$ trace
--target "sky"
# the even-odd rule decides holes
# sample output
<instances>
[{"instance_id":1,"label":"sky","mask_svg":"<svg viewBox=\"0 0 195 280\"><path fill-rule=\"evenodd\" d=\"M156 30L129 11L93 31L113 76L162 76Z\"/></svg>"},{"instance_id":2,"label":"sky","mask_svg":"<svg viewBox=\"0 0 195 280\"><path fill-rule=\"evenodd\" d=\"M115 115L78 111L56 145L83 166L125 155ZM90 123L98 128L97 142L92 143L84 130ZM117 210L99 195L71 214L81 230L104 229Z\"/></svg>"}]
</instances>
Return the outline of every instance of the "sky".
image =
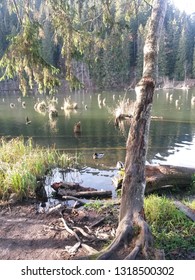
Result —
<instances>
[{"instance_id":1,"label":"sky","mask_svg":"<svg viewBox=\"0 0 195 280\"><path fill-rule=\"evenodd\" d=\"M177 7L181 10L183 10L187 13L189 14L195 12L195 1L193 0L173 0L174 3L176 7Z\"/></svg>"}]
</instances>

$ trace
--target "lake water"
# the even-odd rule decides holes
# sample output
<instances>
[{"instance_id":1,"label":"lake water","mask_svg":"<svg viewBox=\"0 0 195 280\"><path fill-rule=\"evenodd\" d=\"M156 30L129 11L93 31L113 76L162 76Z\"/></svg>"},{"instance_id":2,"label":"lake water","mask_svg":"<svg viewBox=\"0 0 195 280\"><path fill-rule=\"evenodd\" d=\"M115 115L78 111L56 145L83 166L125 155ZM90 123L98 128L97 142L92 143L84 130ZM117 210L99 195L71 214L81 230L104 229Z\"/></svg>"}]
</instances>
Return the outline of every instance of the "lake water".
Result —
<instances>
[{"instance_id":1,"label":"lake water","mask_svg":"<svg viewBox=\"0 0 195 280\"><path fill-rule=\"evenodd\" d=\"M104 103L100 107L98 101L98 93L79 91L81 92L71 93L71 99L78 103L78 109L65 111L60 108L63 106L64 97L70 96L70 93L61 93L57 95L58 99L56 106L59 116L54 120L50 120L48 114L41 114L35 111L34 108L37 98L45 100L44 96L38 95L34 97L23 97L18 101L18 94L10 92L0 92L0 136L15 137L22 135L27 138L32 137L36 143L42 146L54 146L57 148L74 154L80 152L84 155L87 171L82 174L82 181L88 185L93 182L92 187L98 185L99 188L105 184L111 185L111 178L116 170L116 165L117 161L124 161L125 157L125 147L127 132L123 133L114 126L114 120L110 111L113 111L116 106L118 99L125 95L124 91L118 92L102 92L100 98ZM171 164L182 166L195 167L195 102L192 102L195 95L195 89L187 90L158 90L155 92L152 112L152 116L161 117L158 119L152 119L150 129L148 153L147 160L151 163ZM74 123L81 121L82 131L80 136L76 137L73 132ZM94 160L92 156L94 152L99 152L104 153L104 157L99 160ZM131 91L126 94L126 98L135 99L135 92ZM31 120L31 124L26 125L26 116ZM94 181L95 175L98 176L98 183ZM10 103L15 104L14 108L10 108ZM22 103L20 101L25 102L25 108L22 107Z\"/></svg>"}]
</instances>

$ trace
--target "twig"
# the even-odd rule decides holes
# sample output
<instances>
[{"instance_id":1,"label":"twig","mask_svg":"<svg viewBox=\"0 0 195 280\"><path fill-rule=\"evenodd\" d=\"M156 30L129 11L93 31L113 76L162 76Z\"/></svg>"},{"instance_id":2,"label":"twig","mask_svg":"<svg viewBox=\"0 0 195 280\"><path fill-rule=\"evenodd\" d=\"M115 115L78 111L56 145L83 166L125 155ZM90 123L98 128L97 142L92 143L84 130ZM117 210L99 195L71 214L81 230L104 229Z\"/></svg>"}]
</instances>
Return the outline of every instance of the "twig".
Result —
<instances>
[{"instance_id":1,"label":"twig","mask_svg":"<svg viewBox=\"0 0 195 280\"><path fill-rule=\"evenodd\" d=\"M59 204L53 207L48 210L48 214L49 214L60 209L62 206L62 204Z\"/></svg>"},{"instance_id":2,"label":"twig","mask_svg":"<svg viewBox=\"0 0 195 280\"><path fill-rule=\"evenodd\" d=\"M92 238L92 236L85 232L82 228L78 227L72 227L77 230L84 236L88 238Z\"/></svg>"},{"instance_id":3,"label":"twig","mask_svg":"<svg viewBox=\"0 0 195 280\"><path fill-rule=\"evenodd\" d=\"M83 202L84 201L80 199L73 196L62 196L62 199L67 200L73 200L78 202L82 205L85 205L87 203Z\"/></svg>"},{"instance_id":4,"label":"twig","mask_svg":"<svg viewBox=\"0 0 195 280\"><path fill-rule=\"evenodd\" d=\"M81 245L81 244L82 243L78 242L73 246L67 246L65 247L65 251L72 255L74 255L78 250Z\"/></svg>"},{"instance_id":5,"label":"twig","mask_svg":"<svg viewBox=\"0 0 195 280\"><path fill-rule=\"evenodd\" d=\"M92 231L89 227L85 225L84 227L88 230L89 233L92 233Z\"/></svg>"},{"instance_id":6,"label":"twig","mask_svg":"<svg viewBox=\"0 0 195 280\"><path fill-rule=\"evenodd\" d=\"M77 234L71 229L69 228L65 220L62 216L62 215L61 213L61 218L60 218L63 223L66 230L68 232L73 236L75 236L75 237L78 241L79 242L81 243L81 241Z\"/></svg>"}]
</instances>

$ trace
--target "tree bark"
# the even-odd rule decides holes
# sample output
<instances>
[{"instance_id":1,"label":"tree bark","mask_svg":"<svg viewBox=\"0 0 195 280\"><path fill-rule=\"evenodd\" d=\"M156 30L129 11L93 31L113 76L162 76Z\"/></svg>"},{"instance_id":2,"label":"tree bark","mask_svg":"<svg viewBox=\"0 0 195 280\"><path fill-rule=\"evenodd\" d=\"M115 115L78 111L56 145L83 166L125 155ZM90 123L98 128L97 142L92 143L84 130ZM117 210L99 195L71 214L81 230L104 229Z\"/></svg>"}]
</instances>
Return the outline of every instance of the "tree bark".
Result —
<instances>
[{"instance_id":1,"label":"tree bark","mask_svg":"<svg viewBox=\"0 0 195 280\"><path fill-rule=\"evenodd\" d=\"M144 62L142 78L136 86L136 102L133 116L131 120L131 124L126 145L125 172L122 187L122 193L119 220L116 237L105 253L100 256L99 259L115 258L115 253L123 246L123 254L125 249L126 250L124 259L147 258L154 258L154 251L152 251L152 236L149 227L144 219L144 208L143 210L145 188L146 186L145 165L148 145L148 138L150 122L153 97L155 86L155 80L157 52L157 43L165 15L167 4L167 0L154 0L152 12L148 26L147 35L144 47ZM140 229L136 239L133 239L135 224ZM125 248L124 243L129 245L128 250Z\"/></svg>"},{"instance_id":2,"label":"tree bark","mask_svg":"<svg viewBox=\"0 0 195 280\"><path fill-rule=\"evenodd\" d=\"M146 165L145 169L146 177L146 186L145 193L150 193L156 190L167 187L178 187L182 188L189 187L192 183L192 177L195 173L195 168L182 167L178 166L164 165ZM122 186L122 179L121 177L118 181L116 176L116 181L113 180L116 189L120 189Z\"/></svg>"},{"instance_id":3,"label":"tree bark","mask_svg":"<svg viewBox=\"0 0 195 280\"><path fill-rule=\"evenodd\" d=\"M191 185L192 181L192 177L195 173L195 169L193 168L189 168L177 166L163 165L154 166L150 165L147 165L145 170L146 174L146 188L145 192L148 193L152 192L155 190L170 186L171 187L182 187L180 188L188 187Z\"/></svg>"},{"instance_id":4,"label":"tree bark","mask_svg":"<svg viewBox=\"0 0 195 280\"><path fill-rule=\"evenodd\" d=\"M77 198L84 198L89 199L87 198L96 199L111 198L112 196L112 191L107 191L101 190L103 191L85 191L75 192L77 193L69 191L68 192L64 191L66 192L61 191L60 194L60 196L61 194L63 199L63 196L73 196Z\"/></svg>"}]
</instances>

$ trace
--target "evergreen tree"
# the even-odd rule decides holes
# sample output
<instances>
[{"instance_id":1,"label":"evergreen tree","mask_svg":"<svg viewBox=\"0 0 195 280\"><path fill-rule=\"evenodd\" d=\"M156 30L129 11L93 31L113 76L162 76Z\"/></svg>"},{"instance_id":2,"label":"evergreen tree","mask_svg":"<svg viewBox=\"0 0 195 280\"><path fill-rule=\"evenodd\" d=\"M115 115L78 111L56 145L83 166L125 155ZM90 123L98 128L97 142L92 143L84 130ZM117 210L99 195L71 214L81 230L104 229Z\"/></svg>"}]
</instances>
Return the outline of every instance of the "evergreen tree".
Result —
<instances>
[{"instance_id":1,"label":"evergreen tree","mask_svg":"<svg viewBox=\"0 0 195 280\"><path fill-rule=\"evenodd\" d=\"M96 1L92 0L30 0L26 1L18 0L2 0L0 4L0 66L3 73L0 80L18 77L20 84L20 89L25 93L36 85L40 92L51 91L59 84L59 78L63 77L69 82L70 88L80 88L91 80L93 85L102 88L109 88L134 84L142 75L143 48L147 27L146 22L151 13L152 1L134 0L136 1L122 0L111 1L107 0ZM182 14L170 4L167 11L158 52L158 62L156 73L160 80L164 77L181 80L195 76L195 63L193 59L194 50L195 20L193 16Z\"/></svg>"}]
</instances>

